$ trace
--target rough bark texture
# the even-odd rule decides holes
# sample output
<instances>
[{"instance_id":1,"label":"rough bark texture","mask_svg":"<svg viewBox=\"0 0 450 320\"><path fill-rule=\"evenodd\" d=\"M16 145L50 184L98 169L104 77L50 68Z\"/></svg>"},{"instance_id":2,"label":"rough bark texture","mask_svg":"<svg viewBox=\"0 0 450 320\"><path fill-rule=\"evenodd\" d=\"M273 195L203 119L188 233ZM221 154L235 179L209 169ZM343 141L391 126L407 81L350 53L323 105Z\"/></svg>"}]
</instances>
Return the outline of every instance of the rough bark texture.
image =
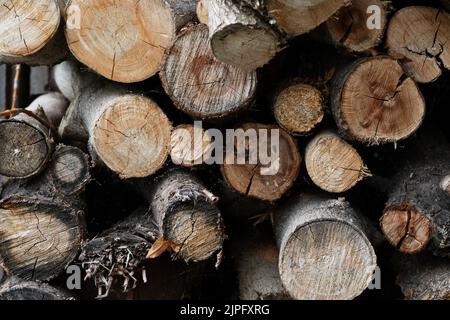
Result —
<instances>
[{"instance_id":1,"label":"rough bark texture","mask_svg":"<svg viewBox=\"0 0 450 320\"><path fill-rule=\"evenodd\" d=\"M387 57L380 56L360 59L343 69L334 77L331 90L331 102L333 115L341 132L347 139L356 140L371 145L397 141L407 138L419 128L424 118L425 112L425 101L414 80L405 75L401 66L397 61Z\"/></svg>"},{"instance_id":2,"label":"rough bark texture","mask_svg":"<svg viewBox=\"0 0 450 320\"><path fill-rule=\"evenodd\" d=\"M0 280L0 300L27 301L50 300L66 300L71 299L66 293L51 286L43 283L34 282L30 281L25 281L18 279L20 278L12 277L3 282L2 284Z\"/></svg>"},{"instance_id":3,"label":"rough bark texture","mask_svg":"<svg viewBox=\"0 0 450 320\"><path fill-rule=\"evenodd\" d=\"M446 255L450 254L450 196L440 186L441 181L450 171L450 155L447 143L438 135L429 134L428 139L423 138L413 147L414 152L408 153L407 161L394 178L389 198L381 222L382 228L388 240L402 252L413 253L423 250L431 239L431 249L437 254Z\"/></svg>"},{"instance_id":4,"label":"rough bark texture","mask_svg":"<svg viewBox=\"0 0 450 320\"><path fill-rule=\"evenodd\" d=\"M325 197L306 195L296 196L290 204L276 211L274 224L277 242L280 250L279 267L282 281L284 286L293 298L300 299L352 299L360 295L368 286L371 281L376 265L376 257L373 248L365 234L367 225L361 216L356 213L347 202L340 200L331 200Z\"/></svg>"},{"instance_id":5,"label":"rough bark texture","mask_svg":"<svg viewBox=\"0 0 450 320\"><path fill-rule=\"evenodd\" d=\"M0 155L0 174L8 177L19 178L25 178L34 176L42 171L45 167L54 149L57 138L55 132L67 108L68 103L64 97L58 93L49 93L38 98L27 108L26 113L21 113L8 120L2 120L0 123L0 141L3 151Z\"/></svg>"},{"instance_id":6,"label":"rough bark texture","mask_svg":"<svg viewBox=\"0 0 450 320\"><path fill-rule=\"evenodd\" d=\"M387 33L386 45L391 56L402 61L408 74L418 82L426 83L434 81L442 74L442 68L450 69L450 45L447 40L450 29L450 14L440 9L428 7L413 6L400 9L391 19Z\"/></svg>"},{"instance_id":7,"label":"rough bark texture","mask_svg":"<svg viewBox=\"0 0 450 320\"><path fill-rule=\"evenodd\" d=\"M2 237L0 241L0 262L11 274L26 280L49 280L59 275L74 259L78 253L85 236L84 205L83 198L78 195L68 196L54 184L52 170L48 170L39 176L30 180L8 181L1 192L0 211L0 233ZM57 161L58 155L53 158Z\"/></svg>"},{"instance_id":8,"label":"rough bark texture","mask_svg":"<svg viewBox=\"0 0 450 320\"><path fill-rule=\"evenodd\" d=\"M152 100L136 94L131 94L124 88L107 83L101 83L86 88L72 103L59 129L60 136L66 140L89 141L91 156L105 165L122 178L146 177L153 174L163 166L170 152L170 146L171 124L167 117L157 104Z\"/></svg>"},{"instance_id":9,"label":"rough bark texture","mask_svg":"<svg viewBox=\"0 0 450 320\"><path fill-rule=\"evenodd\" d=\"M169 243L175 257L188 262L195 262L208 259L221 250L225 239L224 225L220 212L216 206L218 200L200 181L190 174L180 171L170 171L154 181L134 181L136 188L148 201L157 227L159 240Z\"/></svg>"},{"instance_id":10,"label":"rough bark texture","mask_svg":"<svg viewBox=\"0 0 450 320\"><path fill-rule=\"evenodd\" d=\"M427 255L423 254L413 257L407 256L396 257L394 263L398 272L397 283L401 288L406 300L450 300L450 262L446 259L442 259Z\"/></svg>"},{"instance_id":11,"label":"rough bark texture","mask_svg":"<svg viewBox=\"0 0 450 320\"><path fill-rule=\"evenodd\" d=\"M256 133L256 139L250 138L261 147L261 140L267 139L267 156L272 157L274 151L274 147L279 149L279 157L275 159L269 164L262 164L258 154L259 147L253 145L252 150L245 150L250 153L249 158L245 157L245 163L239 163L240 159L244 158L242 154L235 153L235 150L228 150L225 163L222 167L222 174L228 185L243 195L269 201L274 201L280 199L292 186L299 174L302 159L295 140L283 130L276 126L258 124L254 123L247 123L239 127L243 132L237 131L237 138L229 142L233 144L239 152L243 152L242 147L246 144L245 139L252 136L251 131ZM279 141L272 141L272 135L277 129L279 133ZM256 157L256 161L254 165L249 160Z\"/></svg>"},{"instance_id":12,"label":"rough bark texture","mask_svg":"<svg viewBox=\"0 0 450 320\"><path fill-rule=\"evenodd\" d=\"M273 107L274 116L278 124L289 133L294 134L308 134L318 126L323 120L325 113L325 100L320 90L310 85L299 82L295 82L285 87L276 95Z\"/></svg>"},{"instance_id":13,"label":"rough bark texture","mask_svg":"<svg viewBox=\"0 0 450 320\"><path fill-rule=\"evenodd\" d=\"M196 1L192 0L186 1L166 0L144 1L125 0L118 2L111 0L73 0L71 4L79 6L82 16L80 28L66 28L66 35L70 50L77 59L98 73L107 78L115 81L128 83L141 81L149 78L158 72L166 49L170 48L174 40L177 31L195 17L195 9Z\"/></svg>"},{"instance_id":14,"label":"rough bark texture","mask_svg":"<svg viewBox=\"0 0 450 320\"><path fill-rule=\"evenodd\" d=\"M336 134L330 131L325 131L315 136L309 143L306 148L305 155L305 161L307 170L310 177L317 186L326 191L336 193L341 193L347 191L353 187L361 180L370 175L370 173L356 149L342 139Z\"/></svg>"},{"instance_id":15,"label":"rough bark texture","mask_svg":"<svg viewBox=\"0 0 450 320\"><path fill-rule=\"evenodd\" d=\"M181 33L171 49L167 51L166 57L160 74L165 90L179 109L194 117L201 118L220 118L236 112L247 106L255 95L257 83L257 76L255 71L246 71L219 61L214 56L208 41L208 28L202 24L188 28Z\"/></svg>"},{"instance_id":16,"label":"rough bark texture","mask_svg":"<svg viewBox=\"0 0 450 320\"><path fill-rule=\"evenodd\" d=\"M244 1L226 0L205 0L205 4L208 11L208 24L212 50L217 59L231 65L237 66L246 69L254 70L267 64L281 48L282 44L282 40L279 33L256 12Z\"/></svg>"}]
</instances>

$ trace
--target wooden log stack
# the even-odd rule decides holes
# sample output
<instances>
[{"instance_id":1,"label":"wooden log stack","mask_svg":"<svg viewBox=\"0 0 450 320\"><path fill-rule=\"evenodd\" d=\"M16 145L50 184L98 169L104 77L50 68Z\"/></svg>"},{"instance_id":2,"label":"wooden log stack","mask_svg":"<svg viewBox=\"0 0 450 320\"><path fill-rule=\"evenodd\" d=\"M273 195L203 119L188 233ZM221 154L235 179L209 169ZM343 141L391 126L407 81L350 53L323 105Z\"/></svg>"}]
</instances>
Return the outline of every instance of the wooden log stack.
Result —
<instances>
[{"instance_id":1,"label":"wooden log stack","mask_svg":"<svg viewBox=\"0 0 450 320\"><path fill-rule=\"evenodd\" d=\"M431 1L426 7L413 1L355 0L148 0L144 1L118 0L0 0L0 300L123 299L233 299L345 300L359 298L450 299L450 141L448 97L450 59L450 1ZM69 270L78 270L81 288L71 293L67 282ZM30 77L27 65L44 67L47 77ZM39 87L39 96L28 89Z\"/></svg>"}]
</instances>

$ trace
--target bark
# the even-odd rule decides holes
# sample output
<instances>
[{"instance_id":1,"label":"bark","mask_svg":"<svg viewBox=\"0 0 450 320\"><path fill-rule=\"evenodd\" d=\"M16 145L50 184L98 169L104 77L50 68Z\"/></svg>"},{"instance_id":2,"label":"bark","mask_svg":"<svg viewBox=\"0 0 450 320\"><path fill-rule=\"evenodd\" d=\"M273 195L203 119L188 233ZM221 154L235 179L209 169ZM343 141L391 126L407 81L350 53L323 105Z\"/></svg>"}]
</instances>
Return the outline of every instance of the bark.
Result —
<instances>
[{"instance_id":1,"label":"bark","mask_svg":"<svg viewBox=\"0 0 450 320\"><path fill-rule=\"evenodd\" d=\"M267 64L281 49L283 40L279 32L275 29L267 22L255 11L243 1L228 0L205 0L204 2L208 11L208 24L212 50L217 59L227 64L233 65L245 69L254 70Z\"/></svg>"},{"instance_id":2,"label":"bark","mask_svg":"<svg viewBox=\"0 0 450 320\"><path fill-rule=\"evenodd\" d=\"M255 96L257 84L257 76L255 71L246 71L223 63L214 58L208 40L208 28L202 24L185 29L175 41L174 46L168 51L160 74L165 90L179 109L194 117L203 119L220 118L237 112L247 106Z\"/></svg>"},{"instance_id":3,"label":"bark","mask_svg":"<svg viewBox=\"0 0 450 320\"><path fill-rule=\"evenodd\" d=\"M93 1L73 0L70 4L79 6L82 16L80 28L66 28L66 34L70 50L77 59L101 75L112 80L125 83L138 82L149 78L158 72L164 55L164 51L172 46L177 31L195 17L195 9L196 1L192 0L181 1L171 0L141 1L137 3L133 0L126 0L119 3L112 0Z\"/></svg>"},{"instance_id":4,"label":"bark","mask_svg":"<svg viewBox=\"0 0 450 320\"><path fill-rule=\"evenodd\" d=\"M392 245L402 252L407 253L415 253L423 250L430 244L429 248L436 254L443 255L448 255L450 251L450 195L440 187L441 182L450 172L448 145L438 134L428 134L416 142L412 151L407 154L407 160L394 178L388 199L381 222L383 233Z\"/></svg>"},{"instance_id":5,"label":"bark","mask_svg":"<svg viewBox=\"0 0 450 320\"><path fill-rule=\"evenodd\" d=\"M60 188L55 182L55 170L49 169L42 174L30 180L11 180L5 184L1 194L0 209L0 232L2 236L0 243L0 255L1 263L11 274L26 280L33 280L46 281L56 277L75 259L85 237L85 229L84 214L85 206L82 196L78 194L66 195L65 190ZM66 147L60 146L52 161L54 164L60 157L60 151Z\"/></svg>"},{"instance_id":6,"label":"bark","mask_svg":"<svg viewBox=\"0 0 450 320\"><path fill-rule=\"evenodd\" d=\"M54 149L57 138L55 131L59 124L67 108L68 103L62 95L58 93L49 93L38 98L27 108L26 113L21 113L8 120L2 120L0 123L0 140L4 150L0 156L0 174L8 177L17 178L26 178L37 175L44 169Z\"/></svg>"},{"instance_id":7,"label":"bark","mask_svg":"<svg viewBox=\"0 0 450 320\"><path fill-rule=\"evenodd\" d=\"M217 198L196 178L192 175L181 171L170 171L155 181L147 180L135 181L134 184L138 192L143 195L148 202L157 227L159 242L169 244L176 258L189 262L196 262L206 260L221 251L225 237L224 225L220 212L216 206Z\"/></svg>"},{"instance_id":8,"label":"bark","mask_svg":"<svg viewBox=\"0 0 450 320\"><path fill-rule=\"evenodd\" d=\"M280 250L279 263L281 278L284 286L291 296L296 299L316 299L331 300L352 299L360 295L368 286L372 279L376 264L376 258L374 250L365 233L369 226L359 214L346 202L342 200L335 200L315 195L302 195L277 211L274 217L275 232L278 246Z\"/></svg>"},{"instance_id":9,"label":"bark","mask_svg":"<svg viewBox=\"0 0 450 320\"><path fill-rule=\"evenodd\" d=\"M334 77L331 89L331 100L332 112L341 134L348 139L362 142L369 145L374 145L391 142L396 142L406 138L413 134L421 126L425 113L425 101L414 80L405 75L401 66L397 61L387 57L380 56L360 59L343 69Z\"/></svg>"},{"instance_id":10,"label":"bark","mask_svg":"<svg viewBox=\"0 0 450 320\"><path fill-rule=\"evenodd\" d=\"M448 44L447 37L450 31L450 14L440 9L421 6L411 6L399 10L391 19L387 33L386 46L391 56L402 61L408 75L414 78L417 82L426 83L434 81L442 74L442 69L450 69L450 44Z\"/></svg>"},{"instance_id":11,"label":"bark","mask_svg":"<svg viewBox=\"0 0 450 320\"><path fill-rule=\"evenodd\" d=\"M329 131L325 131L315 136L309 143L306 148L305 155L305 162L308 173L313 182L320 188L328 192L337 193L345 192L351 189L360 181L366 177L371 175L363 160L356 149L346 142L333 132Z\"/></svg>"},{"instance_id":12,"label":"bark","mask_svg":"<svg viewBox=\"0 0 450 320\"><path fill-rule=\"evenodd\" d=\"M63 60L68 52L66 47L58 4L55 0L48 0L28 1L23 0L11 2L11 5L6 4L0 8L0 63L16 64L20 63L34 65L42 65L53 64Z\"/></svg>"},{"instance_id":13,"label":"bark","mask_svg":"<svg viewBox=\"0 0 450 320\"><path fill-rule=\"evenodd\" d=\"M124 179L150 176L163 166L170 152L170 146L171 124L165 114L153 100L136 94L131 94L124 88L107 83L96 83L83 91L72 103L59 129L60 136L65 140L84 141L89 140L89 147L92 158L100 163L104 164L110 169Z\"/></svg>"},{"instance_id":14,"label":"bark","mask_svg":"<svg viewBox=\"0 0 450 320\"><path fill-rule=\"evenodd\" d=\"M31 281L24 281L19 279L15 277L11 277L2 284L0 284L0 300L26 301L51 300L68 300L72 298L64 292L49 285L42 283L35 282Z\"/></svg>"},{"instance_id":15,"label":"bark","mask_svg":"<svg viewBox=\"0 0 450 320\"><path fill-rule=\"evenodd\" d=\"M276 121L283 129L292 134L298 134L303 135L311 133L323 120L325 113L325 99L320 90L310 85L295 81L284 87L276 96L274 100L273 110Z\"/></svg>"},{"instance_id":16,"label":"bark","mask_svg":"<svg viewBox=\"0 0 450 320\"><path fill-rule=\"evenodd\" d=\"M226 143L232 143L236 150L242 149L245 144L245 139L249 137L253 140L253 146L247 146L245 151L249 153L249 159L257 158L254 164L245 157L245 164L240 163L240 159L243 155L235 152L235 150L227 150L227 158L222 166L222 173L225 180L233 189L246 196L252 197L268 201L275 201L281 198L292 186L299 174L302 159L295 140L283 130L276 126L251 123L247 123L237 128L244 130L241 132L237 131L237 139ZM271 158L274 154L274 147L279 149L279 157L273 158L270 164L263 163L258 155L259 147L267 137L267 156ZM279 141L272 141L272 136L277 129L279 133ZM256 132L256 139L251 138L251 132ZM263 135L267 131L267 136Z\"/></svg>"}]
</instances>

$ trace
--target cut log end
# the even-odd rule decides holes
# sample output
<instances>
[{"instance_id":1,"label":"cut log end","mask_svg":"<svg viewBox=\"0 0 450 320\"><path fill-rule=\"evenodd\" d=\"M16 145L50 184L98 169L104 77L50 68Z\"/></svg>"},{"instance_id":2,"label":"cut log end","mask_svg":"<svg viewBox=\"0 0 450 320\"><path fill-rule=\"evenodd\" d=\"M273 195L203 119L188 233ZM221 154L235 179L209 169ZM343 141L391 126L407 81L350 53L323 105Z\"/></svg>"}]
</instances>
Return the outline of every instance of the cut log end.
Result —
<instances>
[{"instance_id":1,"label":"cut log end","mask_svg":"<svg viewBox=\"0 0 450 320\"><path fill-rule=\"evenodd\" d=\"M4 284L0 286L0 300L21 301L44 301L61 300L65 300L69 299L68 295L57 289L46 284L30 281L23 281L16 278L12 278L7 280Z\"/></svg>"},{"instance_id":2,"label":"cut log end","mask_svg":"<svg viewBox=\"0 0 450 320\"><path fill-rule=\"evenodd\" d=\"M432 235L431 228L432 230L431 221L426 216L412 207L404 206L391 206L386 208L380 222L382 231L384 235L391 245L395 246L401 253L413 254L421 251L426 247L430 240Z\"/></svg>"},{"instance_id":3,"label":"cut log end","mask_svg":"<svg viewBox=\"0 0 450 320\"><path fill-rule=\"evenodd\" d=\"M450 69L450 45L447 40L447 36L450 32L450 14L440 9L420 6L412 6L401 9L397 12L391 20L387 33L386 46L389 50L389 54L395 58L403 61L407 71L417 82L426 83L436 80L442 73L441 68Z\"/></svg>"},{"instance_id":4,"label":"cut log end","mask_svg":"<svg viewBox=\"0 0 450 320\"><path fill-rule=\"evenodd\" d=\"M295 141L292 137L283 130L276 126L265 125L253 123L247 123L240 127L245 133L249 130L256 130L258 141L261 130L267 130L268 144L267 142L268 151L267 155L272 155L272 144L279 146L279 157L267 166L263 165L259 162L256 164L245 163L247 164L237 164L236 158L232 164L227 161L222 167L222 172L226 181L230 186L241 194L263 200L271 201L275 201L281 198L292 186L299 174L302 159ZM272 134L273 130L279 130L279 141L272 141ZM250 150L253 154L256 150Z\"/></svg>"},{"instance_id":5,"label":"cut log end","mask_svg":"<svg viewBox=\"0 0 450 320\"><path fill-rule=\"evenodd\" d=\"M110 107L104 112L96 123L91 140L98 155L107 166L123 178L138 178L150 176L162 167L170 153L171 125L168 119L156 103L151 100L135 95L125 95L117 98L110 102Z\"/></svg>"},{"instance_id":6,"label":"cut log end","mask_svg":"<svg viewBox=\"0 0 450 320\"><path fill-rule=\"evenodd\" d=\"M44 47L53 37L57 32L60 22L60 11L55 0L38 0L34 1L20 0L18 1L4 1L0 7L0 60L1 56L18 58L32 55Z\"/></svg>"},{"instance_id":7,"label":"cut log end","mask_svg":"<svg viewBox=\"0 0 450 320\"><path fill-rule=\"evenodd\" d=\"M203 164L209 157L214 146L212 137L206 133L203 129L192 125L180 125L172 132L171 141L171 159L174 164L186 167L191 167Z\"/></svg>"},{"instance_id":8,"label":"cut log end","mask_svg":"<svg viewBox=\"0 0 450 320\"><path fill-rule=\"evenodd\" d=\"M165 89L178 108L194 117L203 118L218 118L232 114L247 106L255 95L257 79L256 72L242 70L219 61L215 58L211 50L208 39L208 29L204 24L187 28L181 33L175 42L174 46L168 51L162 68L161 77Z\"/></svg>"},{"instance_id":9,"label":"cut log end","mask_svg":"<svg viewBox=\"0 0 450 320\"><path fill-rule=\"evenodd\" d=\"M399 141L408 137L416 131L421 125L425 115L425 101L415 82L411 78L406 77L400 64L396 61L387 57L378 57L374 58L361 59L346 70L344 76L340 75L335 80L333 87L333 98L332 102L333 114L340 129L348 138L369 144L376 144Z\"/></svg>"},{"instance_id":10,"label":"cut log end","mask_svg":"<svg viewBox=\"0 0 450 320\"><path fill-rule=\"evenodd\" d=\"M14 275L27 280L48 280L57 276L76 256L80 248L84 231L80 227L78 213L71 209L54 203L29 199L18 198L4 200L0 206L0 233L2 237L0 244L0 255L4 266Z\"/></svg>"},{"instance_id":11,"label":"cut log end","mask_svg":"<svg viewBox=\"0 0 450 320\"><path fill-rule=\"evenodd\" d=\"M3 150L0 155L0 174L4 176L15 178L24 178L32 176L38 173L44 168L52 150L51 143L46 135L39 129L23 121L9 120L0 122L0 145L2 145Z\"/></svg>"},{"instance_id":12,"label":"cut log end","mask_svg":"<svg viewBox=\"0 0 450 320\"><path fill-rule=\"evenodd\" d=\"M370 175L368 170L358 152L349 144L342 139L337 135L331 132L325 132L318 135L307 145L305 153L305 160L308 173L310 177L317 186L326 191L334 193L341 193L349 190L365 177Z\"/></svg>"},{"instance_id":13,"label":"cut log end","mask_svg":"<svg viewBox=\"0 0 450 320\"><path fill-rule=\"evenodd\" d=\"M450 174L442 178L442 179L440 183L440 188L450 196Z\"/></svg>"},{"instance_id":14,"label":"cut log end","mask_svg":"<svg viewBox=\"0 0 450 320\"><path fill-rule=\"evenodd\" d=\"M300 83L289 86L280 93L277 97L273 107L274 115L279 125L284 129L290 133L297 134L306 134L312 131L323 119L325 111L324 98L321 92L313 86Z\"/></svg>"},{"instance_id":15,"label":"cut log end","mask_svg":"<svg viewBox=\"0 0 450 320\"><path fill-rule=\"evenodd\" d=\"M74 0L70 4L78 6L83 14L80 28L66 28L66 35L69 48L77 59L108 79L120 82L128 83L141 81L151 77L158 72L166 49L171 45L176 32L176 24L174 16L164 0L150 1L142 1L126 0L118 2L111 0L94 1Z\"/></svg>"},{"instance_id":16,"label":"cut log end","mask_svg":"<svg viewBox=\"0 0 450 320\"><path fill-rule=\"evenodd\" d=\"M208 24L208 10L206 6L207 5L205 0L199 0L197 4L196 13L197 13L197 17L200 23L207 24Z\"/></svg>"}]
</instances>

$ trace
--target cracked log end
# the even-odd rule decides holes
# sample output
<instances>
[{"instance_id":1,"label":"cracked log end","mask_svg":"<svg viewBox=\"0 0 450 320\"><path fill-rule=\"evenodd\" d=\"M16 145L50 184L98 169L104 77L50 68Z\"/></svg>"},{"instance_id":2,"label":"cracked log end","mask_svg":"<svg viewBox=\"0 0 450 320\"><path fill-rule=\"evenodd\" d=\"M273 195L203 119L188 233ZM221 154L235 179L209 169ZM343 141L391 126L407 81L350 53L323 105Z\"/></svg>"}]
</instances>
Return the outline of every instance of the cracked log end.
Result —
<instances>
[{"instance_id":1,"label":"cracked log end","mask_svg":"<svg viewBox=\"0 0 450 320\"><path fill-rule=\"evenodd\" d=\"M290 133L297 134L306 134L311 132L316 126L322 122L325 111L325 104L323 95L319 90L312 86L301 83L297 83L289 86L280 92L276 99L273 108L275 119L281 127Z\"/></svg>"},{"instance_id":2,"label":"cracked log end","mask_svg":"<svg viewBox=\"0 0 450 320\"><path fill-rule=\"evenodd\" d=\"M24 121L10 120L0 122L0 144L2 148L0 155L0 174L4 176L15 178L24 178L32 176L40 172L45 166L52 150L52 144L46 133L39 128L32 125Z\"/></svg>"},{"instance_id":3,"label":"cracked log end","mask_svg":"<svg viewBox=\"0 0 450 320\"><path fill-rule=\"evenodd\" d=\"M0 232L2 236L0 240L0 250L1 262L11 274L26 280L48 280L59 275L76 256L80 248L84 233L84 229L81 224L78 212L68 207L43 200L28 198L17 197L3 200L0 205Z\"/></svg>"},{"instance_id":4,"label":"cracked log end","mask_svg":"<svg viewBox=\"0 0 450 320\"><path fill-rule=\"evenodd\" d=\"M138 178L150 176L163 166L170 152L171 124L166 116L156 103L149 99L135 95L125 95L111 100L109 106L96 122L91 140L96 152L102 161L122 178Z\"/></svg>"},{"instance_id":5,"label":"cracked log end","mask_svg":"<svg viewBox=\"0 0 450 320\"><path fill-rule=\"evenodd\" d=\"M247 106L254 96L256 91L257 77L255 71L245 71L217 60L212 53L208 39L209 35L207 25L197 25L186 29L180 34L172 48L168 51L160 75L165 89L178 108L192 116L200 118L218 118L232 114Z\"/></svg>"},{"instance_id":6,"label":"cracked log end","mask_svg":"<svg viewBox=\"0 0 450 320\"><path fill-rule=\"evenodd\" d=\"M192 167L203 164L205 160L208 160L214 147L213 142L213 138L202 129L192 125L180 125L172 132L171 141L171 159L174 164L186 167Z\"/></svg>"},{"instance_id":7,"label":"cracked log end","mask_svg":"<svg viewBox=\"0 0 450 320\"><path fill-rule=\"evenodd\" d=\"M426 83L436 80L442 73L442 68L450 69L450 45L447 40L450 32L450 15L443 10L429 7L417 6L412 6L399 10L391 20L387 34L386 46L391 56L402 61L407 71L417 82Z\"/></svg>"},{"instance_id":8,"label":"cracked log end","mask_svg":"<svg viewBox=\"0 0 450 320\"><path fill-rule=\"evenodd\" d=\"M342 8L335 17L328 20L325 25L332 42L341 46L342 46L352 52L365 52L377 46L383 38L387 23L387 6L383 0L359 0L354 2L348 7ZM367 25L368 17L367 10L370 5L377 5L381 10L381 28L369 29Z\"/></svg>"},{"instance_id":9,"label":"cracked log end","mask_svg":"<svg viewBox=\"0 0 450 320\"><path fill-rule=\"evenodd\" d=\"M406 206L391 206L386 208L380 222L381 228L384 235L391 245L395 246L401 253L413 254L424 250L431 238L432 231L431 222L426 216L414 208Z\"/></svg>"},{"instance_id":10,"label":"cracked log end","mask_svg":"<svg viewBox=\"0 0 450 320\"><path fill-rule=\"evenodd\" d=\"M81 24L80 28L66 28L66 35L69 48L77 59L106 78L119 82L130 83L144 80L156 74L159 70L164 54L164 50L170 47L175 36L176 30L176 22L171 10L166 4L164 0L145 1L125 0L121 1L105 0L74 0L70 3L79 7L82 14Z\"/></svg>"},{"instance_id":11,"label":"cracked log end","mask_svg":"<svg viewBox=\"0 0 450 320\"><path fill-rule=\"evenodd\" d=\"M366 225L361 216L353 210L347 202L310 195L303 195L279 210L274 217L275 221L276 238L280 249L279 266L281 278L284 286L294 299L323 300L339 300L352 299L360 295L368 286L372 279L376 264L376 256L373 248L365 234Z\"/></svg>"},{"instance_id":12,"label":"cracked log end","mask_svg":"<svg viewBox=\"0 0 450 320\"><path fill-rule=\"evenodd\" d=\"M37 52L41 49L53 38L57 31L60 23L60 12L55 0L36 0L32 1L24 0L18 0L16 1L0 1L0 61L2 56L9 58L17 58L29 56Z\"/></svg>"},{"instance_id":13,"label":"cracked log end","mask_svg":"<svg viewBox=\"0 0 450 320\"><path fill-rule=\"evenodd\" d=\"M46 284L30 281L24 281L14 277L9 279L4 283L0 287L0 300L25 301L38 301L61 300L66 300L70 297L65 293L57 289Z\"/></svg>"},{"instance_id":14,"label":"cracked log end","mask_svg":"<svg viewBox=\"0 0 450 320\"><path fill-rule=\"evenodd\" d=\"M272 154L271 149L272 144L277 145L279 143L279 158L273 160L271 164L267 165L262 165L259 161L256 165L249 162L246 156L246 164L237 164L237 157L235 157L234 163L228 160L222 167L222 173L226 182L234 189L240 193L247 196L269 201L275 201L281 198L291 187L299 175L300 167L302 159L295 140L283 130L276 126L266 125L254 123L246 123L239 128L246 132L251 129L256 130L259 144L259 140L260 130L267 130L267 135L268 139L267 146L267 154L270 158ZM273 142L271 140L273 130L279 130L279 141ZM247 150L250 154L257 153L259 149L253 146L252 150ZM234 142L237 147L238 138ZM243 140L246 137L240 136Z\"/></svg>"},{"instance_id":15,"label":"cracked log end","mask_svg":"<svg viewBox=\"0 0 450 320\"><path fill-rule=\"evenodd\" d=\"M335 78L332 87L332 109L334 117L341 131L347 138L366 143L370 145L397 141L407 138L419 128L424 118L425 112L425 101L415 82L411 78L406 77L401 66L396 60L382 56L359 60L339 73Z\"/></svg>"},{"instance_id":16,"label":"cracked log end","mask_svg":"<svg viewBox=\"0 0 450 320\"><path fill-rule=\"evenodd\" d=\"M278 26L284 31L291 36L297 36L308 32L314 29L327 20L340 9L351 2L348 0L320 0L306 1L278 0L267 0L266 2L267 8L272 17L276 20Z\"/></svg>"},{"instance_id":17,"label":"cracked log end","mask_svg":"<svg viewBox=\"0 0 450 320\"><path fill-rule=\"evenodd\" d=\"M315 137L306 147L305 156L305 161L307 170L310 177L316 185L327 192L340 193L347 191L356 185L357 183L370 174L357 150L334 133L330 132L323 132Z\"/></svg>"}]
</instances>

